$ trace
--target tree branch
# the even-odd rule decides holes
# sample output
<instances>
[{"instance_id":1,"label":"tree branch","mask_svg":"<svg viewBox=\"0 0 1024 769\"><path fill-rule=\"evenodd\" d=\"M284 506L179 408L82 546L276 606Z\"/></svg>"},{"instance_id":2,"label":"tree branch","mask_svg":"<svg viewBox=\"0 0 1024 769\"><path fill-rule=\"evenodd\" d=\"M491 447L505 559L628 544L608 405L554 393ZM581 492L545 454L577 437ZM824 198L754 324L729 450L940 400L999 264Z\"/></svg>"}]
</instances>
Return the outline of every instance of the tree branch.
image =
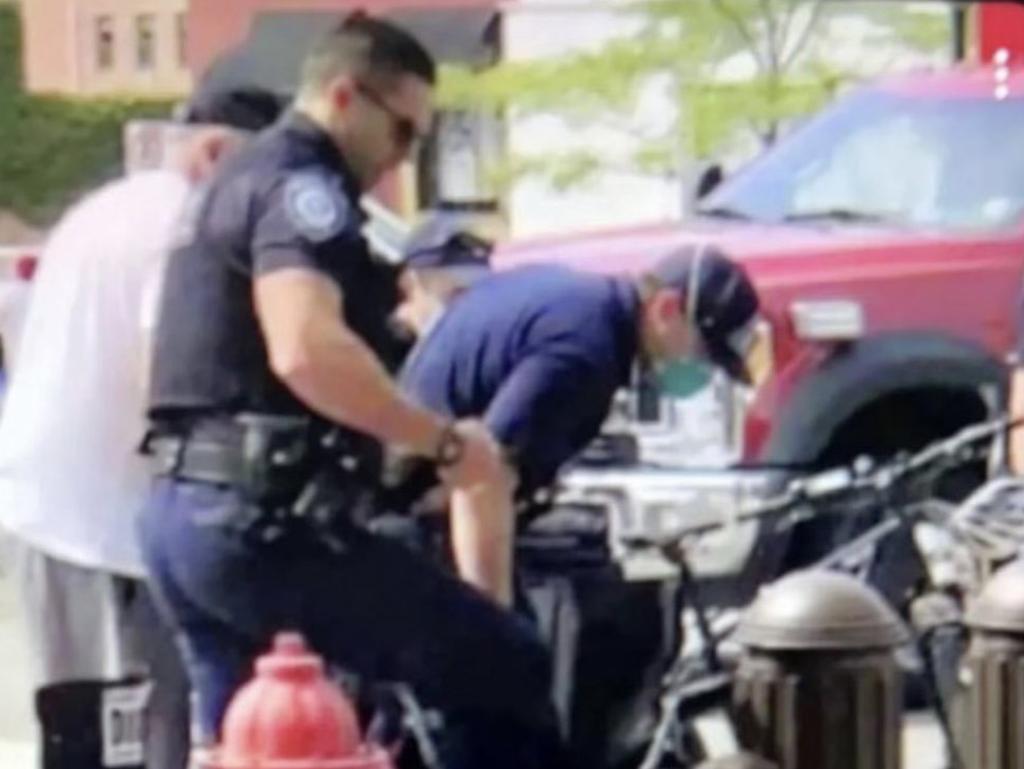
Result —
<instances>
[{"instance_id":1,"label":"tree branch","mask_svg":"<svg viewBox=\"0 0 1024 769\"><path fill-rule=\"evenodd\" d=\"M810 0L813 4L809 18L801 33L798 37L790 51L784 56L781 68L783 71L787 69L792 65L796 58L807 43L810 35L820 20L824 5L824 0Z\"/></svg>"},{"instance_id":2,"label":"tree branch","mask_svg":"<svg viewBox=\"0 0 1024 769\"><path fill-rule=\"evenodd\" d=\"M765 65L757 41L748 29L745 23L738 13L726 3L726 0L712 0L712 4L721 15L726 18L738 33L751 52L759 69L764 71Z\"/></svg>"},{"instance_id":3,"label":"tree branch","mask_svg":"<svg viewBox=\"0 0 1024 769\"><path fill-rule=\"evenodd\" d=\"M784 42L787 38L786 35L788 35L789 29L796 14L804 0L785 0L786 9L782 16L782 21L781 25Z\"/></svg>"},{"instance_id":4,"label":"tree branch","mask_svg":"<svg viewBox=\"0 0 1024 769\"><path fill-rule=\"evenodd\" d=\"M759 5L761 9L765 24L766 31L767 51L767 73L773 75L779 74L779 64L778 49L776 37L777 28L773 7L772 9L771 0L759 0Z\"/></svg>"},{"instance_id":5,"label":"tree branch","mask_svg":"<svg viewBox=\"0 0 1024 769\"><path fill-rule=\"evenodd\" d=\"M746 116L743 122L746 123L747 128L755 135L762 146L762 149L767 147L771 144L765 134L763 127L754 117Z\"/></svg>"},{"instance_id":6,"label":"tree branch","mask_svg":"<svg viewBox=\"0 0 1024 769\"><path fill-rule=\"evenodd\" d=\"M783 15L783 19L781 24L780 45L780 60L785 61L785 53L787 44L790 40L793 22L801 5L804 0L786 0L786 10Z\"/></svg>"}]
</instances>

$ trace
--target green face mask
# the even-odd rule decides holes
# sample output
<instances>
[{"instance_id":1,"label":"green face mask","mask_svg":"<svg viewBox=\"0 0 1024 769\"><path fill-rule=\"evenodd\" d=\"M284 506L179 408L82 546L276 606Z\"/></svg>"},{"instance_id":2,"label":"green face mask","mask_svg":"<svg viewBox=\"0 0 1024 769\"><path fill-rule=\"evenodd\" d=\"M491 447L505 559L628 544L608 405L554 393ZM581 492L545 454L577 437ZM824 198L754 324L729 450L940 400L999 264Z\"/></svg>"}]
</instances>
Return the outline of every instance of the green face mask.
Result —
<instances>
[{"instance_id":1,"label":"green face mask","mask_svg":"<svg viewBox=\"0 0 1024 769\"><path fill-rule=\"evenodd\" d=\"M690 359L683 359L666 364L657 371L656 380L662 394L667 397L678 398L689 398L708 386L712 379L714 372L710 366L702 362Z\"/></svg>"}]
</instances>

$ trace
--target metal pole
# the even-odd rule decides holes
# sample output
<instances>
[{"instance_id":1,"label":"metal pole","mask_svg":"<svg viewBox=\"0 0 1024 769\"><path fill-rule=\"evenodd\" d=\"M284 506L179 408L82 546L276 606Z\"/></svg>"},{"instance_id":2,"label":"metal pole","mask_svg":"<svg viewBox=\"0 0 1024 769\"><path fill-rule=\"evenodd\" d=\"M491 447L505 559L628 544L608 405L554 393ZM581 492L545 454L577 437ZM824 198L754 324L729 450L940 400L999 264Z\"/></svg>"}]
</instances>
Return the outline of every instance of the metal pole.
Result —
<instances>
[{"instance_id":1,"label":"metal pole","mask_svg":"<svg viewBox=\"0 0 1024 769\"><path fill-rule=\"evenodd\" d=\"M952 17L952 53L954 62L961 62L966 58L967 52L967 9L965 5L958 3L954 3L951 9Z\"/></svg>"}]
</instances>

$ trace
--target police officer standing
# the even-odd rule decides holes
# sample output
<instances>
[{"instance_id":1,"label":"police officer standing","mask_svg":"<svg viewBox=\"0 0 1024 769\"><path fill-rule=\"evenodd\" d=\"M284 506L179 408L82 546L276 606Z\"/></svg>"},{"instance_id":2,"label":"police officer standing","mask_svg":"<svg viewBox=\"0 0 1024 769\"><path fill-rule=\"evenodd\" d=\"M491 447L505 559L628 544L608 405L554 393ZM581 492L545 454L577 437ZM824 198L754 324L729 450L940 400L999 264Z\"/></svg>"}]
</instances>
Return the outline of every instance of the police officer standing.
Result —
<instances>
[{"instance_id":1,"label":"police officer standing","mask_svg":"<svg viewBox=\"0 0 1024 769\"><path fill-rule=\"evenodd\" d=\"M190 678L197 697L197 724L203 742L216 741L227 702L277 630L297 628L328 661L371 681L402 681L445 719L443 757L446 767L558 767L560 746L548 696L548 663L542 646L520 622L476 590L398 545L370 535L363 524L372 511L372 490L382 443L434 461L449 486L470 493L503 477L498 447L482 427L470 422L454 423L403 398L387 376L377 353L387 344L388 318L395 295L393 274L376 268L360 233L359 195L409 154L430 125L434 64L417 41L388 23L361 15L350 18L315 47L306 60L294 112L233 157L210 186L196 213L191 241L176 253L167 272L155 343L149 416L158 477L141 520L143 546L150 577L183 641Z\"/></svg>"},{"instance_id":2,"label":"police officer standing","mask_svg":"<svg viewBox=\"0 0 1024 769\"><path fill-rule=\"evenodd\" d=\"M682 389L682 379L708 381L716 368L742 383L758 378L762 370L763 330L759 323L759 297L744 268L713 246L685 247L665 256L639 277L595 275L545 263L497 273L469 288L438 322L418 355L404 366L400 385L418 403L454 417L480 417L515 461L520 486L533 491L549 484L563 465L596 438L610 410L615 391L630 385L637 373L651 374L664 391Z\"/></svg>"}]
</instances>

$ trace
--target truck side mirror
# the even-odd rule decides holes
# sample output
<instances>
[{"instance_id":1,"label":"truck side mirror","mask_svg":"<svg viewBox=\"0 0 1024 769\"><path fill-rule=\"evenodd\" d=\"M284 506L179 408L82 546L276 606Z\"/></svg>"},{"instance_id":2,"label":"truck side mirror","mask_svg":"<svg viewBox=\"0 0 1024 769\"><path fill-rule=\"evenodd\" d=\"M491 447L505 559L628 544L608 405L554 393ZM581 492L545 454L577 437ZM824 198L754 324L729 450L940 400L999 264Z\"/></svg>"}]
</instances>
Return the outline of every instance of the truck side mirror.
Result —
<instances>
[{"instance_id":1,"label":"truck side mirror","mask_svg":"<svg viewBox=\"0 0 1024 769\"><path fill-rule=\"evenodd\" d=\"M694 196L696 201L700 201L718 187L725 177L721 164L715 163L706 168L699 177L695 187Z\"/></svg>"}]
</instances>

